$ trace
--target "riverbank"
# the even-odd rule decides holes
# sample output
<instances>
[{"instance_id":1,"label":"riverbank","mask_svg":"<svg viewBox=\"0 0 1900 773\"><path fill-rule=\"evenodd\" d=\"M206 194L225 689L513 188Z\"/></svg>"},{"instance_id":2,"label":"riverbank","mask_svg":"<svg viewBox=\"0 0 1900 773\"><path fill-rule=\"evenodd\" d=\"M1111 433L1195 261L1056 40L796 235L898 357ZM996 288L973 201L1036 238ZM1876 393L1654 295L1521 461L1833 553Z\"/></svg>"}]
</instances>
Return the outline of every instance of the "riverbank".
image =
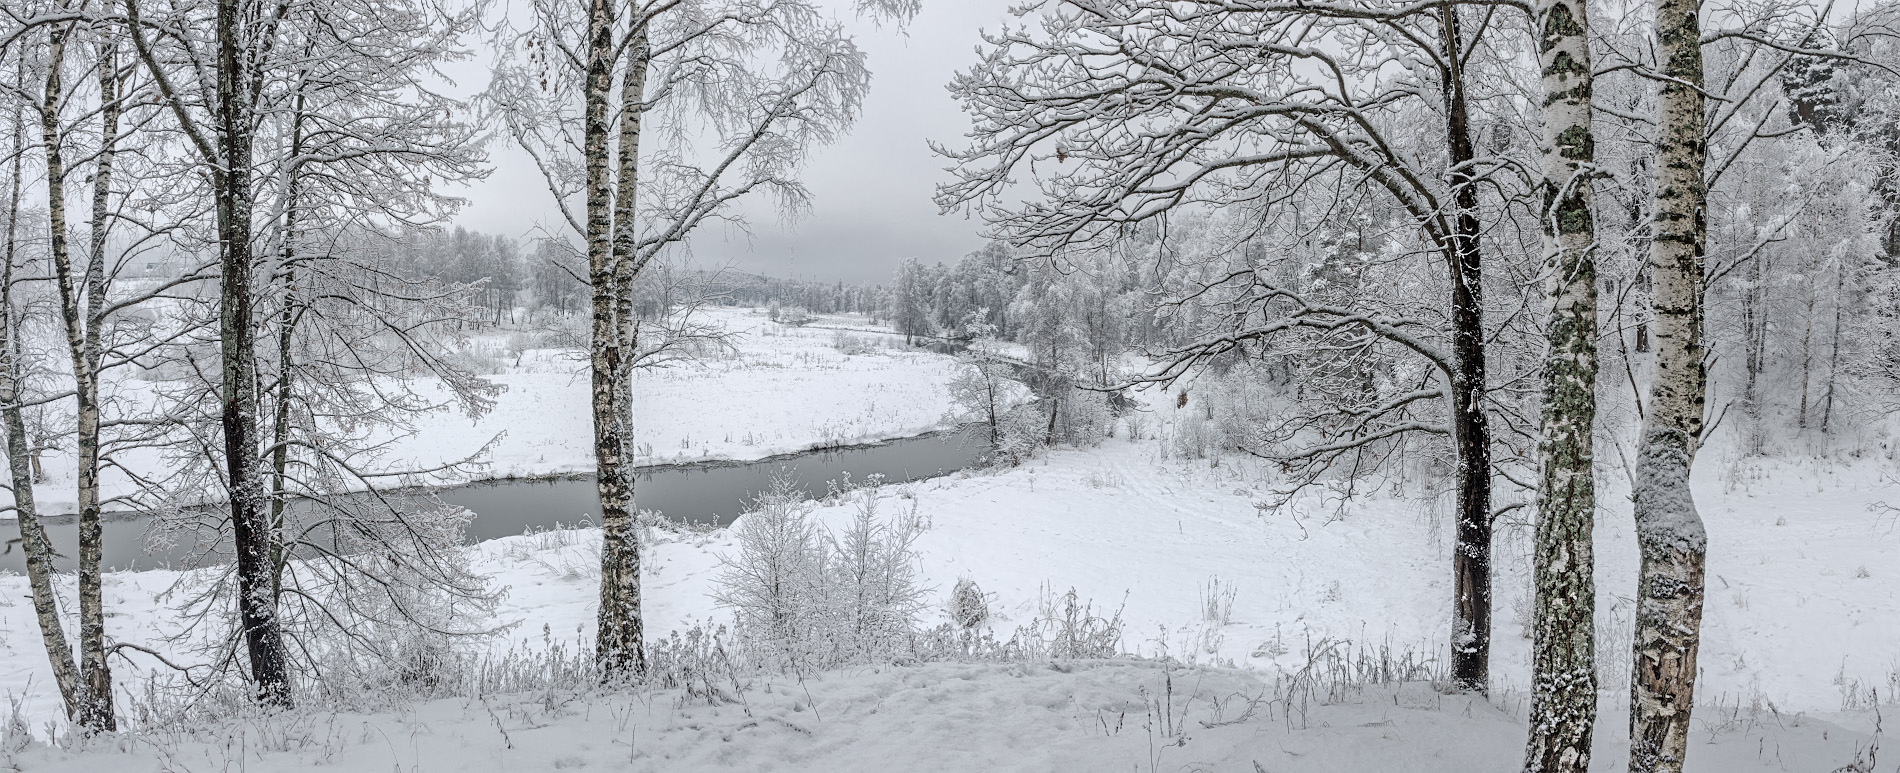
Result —
<instances>
[{"instance_id":1,"label":"riverbank","mask_svg":"<svg viewBox=\"0 0 1900 773\"><path fill-rule=\"evenodd\" d=\"M906 348L897 334L809 329L781 325L750 309L714 307L705 316L731 334L731 348L673 367L641 371L636 375L635 463L642 466L756 461L819 449L876 443L950 429L957 423L947 386L959 365L954 357ZM556 479L588 474L593 469L586 361L571 350L536 348L511 351L511 331L472 336L464 356L503 388L490 412L476 418L445 410L425 414L401 435L387 432L370 440L385 444L373 472L430 469L489 450L463 473L421 476L407 484L450 485L489 480ZM71 448L45 454L46 477L34 490L42 513L69 513L76 509ZM153 449L122 452L116 461L143 476L173 464ZM137 492L124 471L108 467L102 474L102 494L109 500ZM124 402L150 400L150 384L130 379L115 386ZM440 388L426 381L418 385L424 396L441 398ZM838 324L866 325L859 317L837 317ZM0 490L0 505L11 497Z\"/></svg>"}]
</instances>

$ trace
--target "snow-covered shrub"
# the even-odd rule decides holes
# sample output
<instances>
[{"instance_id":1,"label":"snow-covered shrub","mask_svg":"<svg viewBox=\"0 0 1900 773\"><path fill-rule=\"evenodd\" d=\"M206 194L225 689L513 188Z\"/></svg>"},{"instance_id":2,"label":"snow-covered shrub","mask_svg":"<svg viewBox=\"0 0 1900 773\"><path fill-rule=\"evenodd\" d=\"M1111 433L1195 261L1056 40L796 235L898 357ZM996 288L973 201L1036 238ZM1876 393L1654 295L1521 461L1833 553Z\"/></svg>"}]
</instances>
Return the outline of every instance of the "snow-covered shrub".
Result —
<instances>
[{"instance_id":1,"label":"snow-covered shrub","mask_svg":"<svg viewBox=\"0 0 1900 773\"><path fill-rule=\"evenodd\" d=\"M10 769L17 770L21 769L16 759L16 755L25 750L34 740L32 730L24 711L24 695L8 694L8 702L7 715L4 723L0 723L0 764Z\"/></svg>"},{"instance_id":2,"label":"snow-covered shrub","mask_svg":"<svg viewBox=\"0 0 1900 773\"><path fill-rule=\"evenodd\" d=\"M782 306L774 299L768 307L767 316L771 321L790 326L803 326L813 321L813 317L807 309L801 306Z\"/></svg>"},{"instance_id":3,"label":"snow-covered shrub","mask_svg":"<svg viewBox=\"0 0 1900 773\"><path fill-rule=\"evenodd\" d=\"M1206 584L1199 587L1200 610L1204 621L1224 626L1231 623L1233 607L1237 596L1237 587L1230 581L1225 582L1218 576L1212 576Z\"/></svg>"},{"instance_id":4,"label":"snow-covered shrub","mask_svg":"<svg viewBox=\"0 0 1900 773\"><path fill-rule=\"evenodd\" d=\"M491 346L486 342L475 342L474 344L445 352L441 357L442 361L457 370L467 373L482 375L494 375L504 372L513 359L513 355L505 353L499 346Z\"/></svg>"},{"instance_id":5,"label":"snow-covered shrub","mask_svg":"<svg viewBox=\"0 0 1900 773\"><path fill-rule=\"evenodd\" d=\"M1011 641L1015 656L1030 659L1097 659L1114 657L1120 653L1124 625L1119 608L1105 617L1095 611L1092 601L1083 601L1074 587L1059 596L1046 586L1040 596L1038 612L1029 625L1018 629Z\"/></svg>"},{"instance_id":6,"label":"snow-covered shrub","mask_svg":"<svg viewBox=\"0 0 1900 773\"><path fill-rule=\"evenodd\" d=\"M1125 479L1113 469L1105 468L1098 468L1089 472L1083 481L1090 487L1095 489L1118 488L1126 484Z\"/></svg>"},{"instance_id":7,"label":"snow-covered shrub","mask_svg":"<svg viewBox=\"0 0 1900 773\"><path fill-rule=\"evenodd\" d=\"M948 604L951 620L918 634L913 649L915 659L922 661L956 661L1007 662L1110 658L1120 656L1124 626L1119 609L1106 616L1097 613L1091 601L1082 600L1074 588L1061 595L1044 586L1038 601L1038 611L1029 623L1017 627L1008 640L999 640L987 625L989 598L968 578L960 581ZM984 618L975 616L980 609Z\"/></svg>"},{"instance_id":8,"label":"snow-covered shrub","mask_svg":"<svg viewBox=\"0 0 1900 773\"><path fill-rule=\"evenodd\" d=\"M918 577L915 543L925 528L914 509L887 519L879 518L881 491L875 480L848 493L857 503L852 521L840 532L825 531L810 518L811 509L788 480L779 480L758 501L758 511L742 518L736 530L740 553L724 560L713 599L735 612L738 638L768 664L803 669L828 667L849 662L884 662L907 657L927 594Z\"/></svg>"},{"instance_id":9,"label":"snow-covered shrub","mask_svg":"<svg viewBox=\"0 0 1900 773\"><path fill-rule=\"evenodd\" d=\"M879 351L878 342L871 336L854 335L843 330L839 330L834 333L832 346L835 350L843 354L850 356L873 354Z\"/></svg>"},{"instance_id":10,"label":"snow-covered shrub","mask_svg":"<svg viewBox=\"0 0 1900 773\"><path fill-rule=\"evenodd\" d=\"M1016 406L1003 415L998 422L993 460L1000 464L1017 465L1033 457L1036 452L1046 445L1047 431L1047 413L1038 403L1025 403Z\"/></svg>"},{"instance_id":11,"label":"snow-covered shrub","mask_svg":"<svg viewBox=\"0 0 1900 773\"><path fill-rule=\"evenodd\" d=\"M1055 441L1071 445L1086 447L1097 445L1103 438L1111 436L1114 417L1109 405L1109 395L1103 392L1076 388L1068 390L1064 398L1057 403L1057 413L1055 425Z\"/></svg>"},{"instance_id":12,"label":"snow-covered shrub","mask_svg":"<svg viewBox=\"0 0 1900 773\"><path fill-rule=\"evenodd\" d=\"M816 525L810 520L811 503L805 502L789 478L776 478L769 490L757 498L754 512L741 517L734 531L740 551L736 558L724 558L714 597L717 604L734 610L738 626L750 642L774 650L794 650L794 641L800 634L798 623L808 621L818 604L813 596L818 593L823 555Z\"/></svg>"},{"instance_id":13,"label":"snow-covered shrub","mask_svg":"<svg viewBox=\"0 0 1900 773\"><path fill-rule=\"evenodd\" d=\"M731 636L727 628L721 625L708 630L709 624L694 625L684 633L673 631L649 644L647 670L644 678L646 686L662 689L680 689L683 699L697 699L712 706L738 701L745 687L742 673L748 671L740 658L735 658L728 646Z\"/></svg>"},{"instance_id":14,"label":"snow-covered shrub","mask_svg":"<svg viewBox=\"0 0 1900 773\"><path fill-rule=\"evenodd\" d=\"M1183 459L1202 459L1207 457L1210 445L1208 422L1200 410L1183 410L1178 412L1172 424L1172 431L1169 437L1169 450L1176 456Z\"/></svg>"},{"instance_id":15,"label":"snow-covered shrub","mask_svg":"<svg viewBox=\"0 0 1900 773\"><path fill-rule=\"evenodd\" d=\"M1137 410L1126 413L1123 418L1127 431L1127 437L1130 442L1137 442L1143 439L1148 420L1146 411Z\"/></svg>"},{"instance_id":16,"label":"snow-covered shrub","mask_svg":"<svg viewBox=\"0 0 1900 773\"><path fill-rule=\"evenodd\" d=\"M1314 703L1338 703L1352 698L1356 692L1372 686L1388 686L1412 682L1429 682L1440 686L1448 683L1443 659L1383 642L1375 647L1347 639L1323 637L1306 641L1303 656L1304 663L1286 680L1278 699L1295 709L1294 715L1303 715L1307 705Z\"/></svg>"},{"instance_id":17,"label":"snow-covered shrub","mask_svg":"<svg viewBox=\"0 0 1900 773\"><path fill-rule=\"evenodd\" d=\"M524 353L533 349L544 348L550 345L550 336L544 332L528 330L518 330L508 334L506 341L506 353L514 360L514 364L518 366Z\"/></svg>"},{"instance_id":18,"label":"snow-covered shrub","mask_svg":"<svg viewBox=\"0 0 1900 773\"><path fill-rule=\"evenodd\" d=\"M840 662L885 662L899 656L915 633L926 592L919 581L915 543L925 529L914 509L883 521L878 516L880 491L875 480L857 492L853 519L841 533L825 533L826 544L821 581L825 597L824 610L831 619L830 655Z\"/></svg>"},{"instance_id":19,"label":"snow-covered shrub","mask_svg":"<svg viewBox=\"0 0 1900 773\"><path fill-rule=\"evenodd\" d=\"M949 606L949 617L958 629L971 630L988 621L990 615L987 598L973 579L965 577L959 579L953 590Z\"/></svg>"}]
</instances>

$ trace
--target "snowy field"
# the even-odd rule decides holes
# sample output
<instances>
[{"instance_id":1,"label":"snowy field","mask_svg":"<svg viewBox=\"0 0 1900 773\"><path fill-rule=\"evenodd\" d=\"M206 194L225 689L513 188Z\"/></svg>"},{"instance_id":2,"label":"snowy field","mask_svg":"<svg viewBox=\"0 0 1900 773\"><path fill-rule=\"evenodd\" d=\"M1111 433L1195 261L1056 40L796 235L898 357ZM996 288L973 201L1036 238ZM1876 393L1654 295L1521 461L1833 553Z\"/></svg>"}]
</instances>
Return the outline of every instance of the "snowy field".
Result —
<instances>
[{"instance_id":1,"label":"snowy field","mask_svg":"<svg viewBox=\"0 0 1900 773\"><path fill-rule=\"evenodd\" d=\"M953 357L905 348L897 335L829 327L869 328L862 316L819 317L809 329L769 322L764 313L740 308L711 307L704 318L730 332L732 348L692 363L638 372L636 384L638 465L717 459L747 460L824 446L867 442L919 434L953 424L946 385L956 364ZM503 387L491 412L475 420L447 408L425 415L406 435L394 437L379 465L382 470L426 469L466 457L495 442L477 479L543 476L592 470L587 360L571 349L510 350L506 334L472 338L464 355L490 367L487 377ZM34 489L42 512L55 515L74 511L74 463L70 446L44 456L48 478ZM131 451L121 461L143 475L165 464L155 453ZM132 490L124 473L107 467L102 482L107 498ZM124 401L152 401L146 383L130 379L120 386ZM442 391L427 380L418 387L425 395Z\"/></svg>"},{"instance_id":2,"label":"snowy field","mask_svg":"<svg viewBox=\"0 0 1900 773\"><path fill-rule=\"evenodd\" d=\"M635 386L637 464L653 464L715 459L747 460L822 446L860 443L919 434L954 423L946 386L957 363L953 357L910 349L894 334L788 326L769 321L762 312L713 306L704 314L732 334L733 349L698 362L637 372ZM540 349L526 352L492 379L506 387L493 412L476 422L445 414L424 426L392 456L415 459L418 467L472 453L493 436L506 432L491 459L493 477L539 476L593 469L586 360L566 351ZM861 317L819 318L813 324L867 326Z\"/></svg>"}]
</instances>

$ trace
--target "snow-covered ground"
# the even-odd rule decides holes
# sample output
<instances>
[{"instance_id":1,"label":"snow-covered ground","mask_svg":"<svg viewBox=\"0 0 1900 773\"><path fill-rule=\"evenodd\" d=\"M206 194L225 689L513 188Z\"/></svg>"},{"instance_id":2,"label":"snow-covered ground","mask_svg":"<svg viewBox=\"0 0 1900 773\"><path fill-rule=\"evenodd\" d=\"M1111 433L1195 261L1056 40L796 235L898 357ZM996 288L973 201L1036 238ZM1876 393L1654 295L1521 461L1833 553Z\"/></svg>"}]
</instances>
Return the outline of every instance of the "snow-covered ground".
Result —
<instances>
[{"instance_id":1,"label":"snow-covered ground","mask_svg":"<svg viewBox=\"0 0 1900 773\"><path fill-rule=\"evenodd\" d=\"M311 715L305 741L255 739L79 753L34 748L19 759L31 769L251 769L543 770L589 768L644 770L1243 770L1495 770L1519 764L1528 662L1527 554L1520 534L1499 545L1492 703L1439 695L1422 684L1366 691L1290 713L1284 703L1239 721L1248 696L1270 695L1326 641L1436 658L1449 629L1449 531L1442 505L1395 498L1311 496L1279 511L1256 508L1273 474L1245 459L1182 459L1168 450L1173 400L1157 400L1141 441L1122 433L1094 448L1056 450L1017 468L975 471L884 489L887 508L914 508L930 525L917 544L923 577L940 600L964 577L988 592L999 637L1031 619L1046 596L1071 589L1126 621L1124 648L1168 663L953 665L851 670L749 690L743 703L716 708L669 695L597 695L553 709L546 696L436 702L388 715ZM1900 525L1877 502L1900 502L1893 458L1819 464L1730 460L1706 451L1695 482L1711 540L1694 770L1830 770L1847 763L1874 727L1863 707L1874 689L1889 703L1900 683ZM740 360L655 375L643 384L655 437L675 439L679 457L763 455L834 438L859 439L925 429L943 419L948 358L907 352L842 355L830 331L761 329ZM591 640L597 590L597 531L565 530L495 540L470 547L474 567L508 590L495 622L512 627L486 645L492 651ZM584 386L565 371L526 357L492 423L459 430L471 444L508 427L495 468L520 474L577 469L585 464ZM1620 767L1622 684L1636 556L1628 503L1610 483L1597 528L1601 652L1607 664L1597 764ZM725 618L710 597L721 558L734 551L733 531L656 533L643 591L650 637ZM56 711L22 577L0 577L1 690L22 696L35 727ZM112 639L160 646L170 623L172 572L109 574L105 585ZM834 529L851 517L851 504L820 505L814 516ZM136 685L140 667L118 666L122 686Z\"/></svg>"},{"instance_id":2,"label":"snow-covered ground","mask_svg":"<svg viewBox=\"0 0 1900 773\"><path fill-rule=\"evenodd\" d=\"M1302 666L1306 642L1326 637L1385 643L1431 657L1449 635L1450 565L1448 530L1428 505L1390 498L1341 504L1311 497L1280 513L1257 511L1259 472L1242 462L1169 459L1161 442L1111 439L1095 449L1057 451L1022 467L998 472L970 472L908 485L885 494L917 507L932 525L919 542L924 576L945 599L958 578L970 578L993 597L1001 634L1030 619L1044 593L1073 587L1100 607L1122 608L1130 651L1184 661L1279 670ZM1900 541L1893 516L1870 508L1876 501L1900 501L1900 485L1880 481L1877 462L1867 462L1857 475L1813 475L1779 467L1786 484L1730 488L1713 468L1696 481L1712 540L1699 691L1709 702L1769 700L1785 712L1839 710L1852 687L1892 697L1900 687ZM537 637L543 626L591 637L593 578L583 570L595 549L592 532L577 531L568 547L551 546L547 537L510 538L482 544L480 564L514 586L503 616ZM720 556L732 549L729 529L704 536L671 536L655 548L646 594L649 629L661 635L718 614L707 599ZM1608 499L1597 533L1602 657L1624 667L1637 556L1627 503ZM1500 547L1493 676L1507 691L1528 683L1528 558L1508 542ZM851 504L818 508L816 517L836 529L852 517ZM1210 621L1205 609L1229 588L1232 608Z\"/></svg>"},{"instance_id":3,"label":"snow-covered ground","mask_svg":"<svg viewBox=\"0 0 1900 773\"><path fill-rule=\"evenodd\" d=\"M700 361L638 372L635 389L639 409L635 431L639 465L716 459L749 460L821 446L868 442L919 434L954 423L947 386L957 362L953 357L903 347L899 335L858 330L789 327L769 321L763 312L714 306L704 316L732 334L732 349ZM574 350L541 349L507 352L506 333L471 340L471 356L494 363L497 372L487 377L504 387L491 411L477 420L448 409L423 416L410 434L390 445L381 463L385 470L425 469L470 456L499 436L479 477L508 478L583 472L592 470L587 361ZM75 508L73 456L71 447L44 456L48 478L34 489L43 513L68 513ZM145 475L165 464L154 451L125 452L120 462ZM118 385L118 396L127 401L152 401L149 383L129 379ZM109 468L101 479L107 498L130 492L129 477ZM816 325L869 328L861 316L818 317ZM426 381L418 386L425 394L440 388ZM11 499L0 490L0 503Z\"/></svg>"},{"instance_id":4,"label":"snow-covered ground","mask_svg":"<svg viewBox=\"0 0 1900 773\"><path fill-rule=\"evenodd\" d=\"M747 691L742 700L716 705L673 692L600 696L535 695L437 701L389 714L328 714L235 725L187 742L178 739L75 751L36 746L0 760L28 771L246 771L264 773L312 770L424 773L467 771L811 771L815 773L1193 771L1316 773L1395 771L1422 773L1511 770L1521 764L1523 722L1509 711L1470 697L1442 695L1421 684L1348 690L1331 701L1325 693L1285 701L1282 686L1254 672L1117 661L1058 664L933 664L920 667L866 669L782 680ZM1703 773L1833 770L1871 742L1867 732L1807 717L1755 720L1740 717L1696 733L1688 770ZM1626 766L1619 711L1607 706L1593 756L1598 770L1620 770Z\"/></svg>"},{"instance_id":5,"label":"snow-covered ground","mask_svg":"<svg viewBox=\"0 0 1900 773\"><path fill-rule=\"evenodd\" d=\"M1121 609L1129 651L1207 666L1234 666L1257 676L1226 674L1236 684L1299 669L1316 641L1346 640L1430 658L1448 632L1448 541L1427 507L1399 500L1305 503L1266 515L1254 508L1260 472L1239 462L1172 459L1161 441L1116 438L1092 449L1058 451L1018 468L960 474L884 490L888 507L915 507L931 524L919 543L924 576L942 599L959 578L972 578L990 595L999 636L1030 620L1044 594L1073 587L1103 610ZM1900 489L1872 475L1811 475L1780 468L1789 483L1730 488L1717 471L1698 481L1714 545L1700 687L1710 732L1750 724L1712 719L1751 705L1789 715L1839 712L1850 687L1892 695L1900 638L1892 517L1868 509L1871 502L1900 499ZM832 720L878 706L875 723L799 731L762 715L675 713L655 698L639 709L642 746L608 741L585 720L551 733L600 738L592 751L555 743L584 762L648 753L661 769L668 753L736 769L783 751L788 769L852 769L846 762L879 758L879 743L852 739L859 733L892 733L885 721L923 733L893 746L943 741L965 731L902 707L949 700L942 713L998 712L982 731L1018 739L1001 748L1071 749L1075 760L1140 759L1147 740L1089 736L1095 704L1121 706L1142 689L1153 696L1158 666L1124 664L1067 677L1023 666L1051 684L1037 688L1011 686L1008 667L966 680L951 666L830 676L840 693L820 700L818 713ZM1334 707L1342 731L1288 730L1283 717L1234 738L1276 733L1287 751L1264 757L1255 739L1206 744L1220 754L1252 754L1271 770L1324 769L1351 761L1309 751L1349 743L1367 727L1428 744L1420 754L1445 754L1444 768L1516 755L1528 652L1522 619L1522 554L1506 550L1500 579L1494 672L1501 686L1496 708L1448 698L1381 697L1369 708ZM515 626L492 650L537 646L547 634L570 643L592 638L597 532L572 530L494 540L473 547L475 567L509 589L496 621ZM660 533L649 560L645 594L649 631L656 636L724 615L709 600L720 557L734 549L730 529L705 533ZM142 571L107 576L113 638L154 643L170 628L164 594L176 574ZM29 696L30 710L54 711L29 605L0 606L0 688ZM1618 659L1628 631L1614 599L1628 596L1635 568L1632 532L1611 503L1598 530L1605 658ZM486 731L493 723L463 704L444 704L401 719L429 737ZM1859 735L1834 733L1818 747L1798 723L1774 729L1784 759L1836 761ZM408 769L423 740L339 752L338 760L389 759ZM690 741L708 735L762 739L714 757ZM490 743L485 752L514 769L536 769L531 748L516 754ZM815 517L835 528L851 515L849 503L818 507ZM1442 722L1491 740L1472 746L1443 739ZM23 599L24 578L0 577L0 598ZM1232 590L1231 611L1206 612L1210 598L1223 607L1216 584ZM1239 731L1200 728L1189 736L1222 739ZM1612 682L1602 700L1607 712L1623 703ZM1033 754L1013 769L1040 769ZM972 751L969 770L992 757ZM130 685L138 670L122 667L119 675Z\"/></svg>"}]
</instances>

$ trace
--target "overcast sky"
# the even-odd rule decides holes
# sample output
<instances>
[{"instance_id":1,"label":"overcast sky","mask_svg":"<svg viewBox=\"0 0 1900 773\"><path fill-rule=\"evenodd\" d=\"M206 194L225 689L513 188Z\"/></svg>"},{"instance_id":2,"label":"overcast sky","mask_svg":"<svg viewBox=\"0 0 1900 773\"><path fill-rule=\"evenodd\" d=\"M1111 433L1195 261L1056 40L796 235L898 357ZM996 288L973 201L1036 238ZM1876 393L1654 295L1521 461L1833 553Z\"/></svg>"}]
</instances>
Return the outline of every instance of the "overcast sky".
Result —
<instances>
[{"instance_id":1,"label":"overcast sky","mask_svg":"<svg viewBox=\"0 0 1900 773\"><path fill-rule=\"evenodd\" d=\"M951 261L981 246L977 222L956 214L941 217L931 199L934 185L946 179L946 160L928 150L926 139L961 146L969 122L944 88L954 73L975 63L979 29L994 31L1003 26L1011 0L924 0L922 12L903 34L850 20L860 46L867 52L874 79L861 116L851 134L838 143L818 150L803 173L814 199L810 211L794 222L784 224L767 207L753 217L751 238L716 223L695 240L693 263L701 267L724 267L779 276L834 281L887 281L901 259L914 256L926 262ZM504 139L490 147L495 173L463 194L472 202L455 220L469 229L526 238L541 224L553 231L560 220L544 183L526 157ZM479 88L487 82L483 75L463 87Z\"/></svg>"}]
</instances>

